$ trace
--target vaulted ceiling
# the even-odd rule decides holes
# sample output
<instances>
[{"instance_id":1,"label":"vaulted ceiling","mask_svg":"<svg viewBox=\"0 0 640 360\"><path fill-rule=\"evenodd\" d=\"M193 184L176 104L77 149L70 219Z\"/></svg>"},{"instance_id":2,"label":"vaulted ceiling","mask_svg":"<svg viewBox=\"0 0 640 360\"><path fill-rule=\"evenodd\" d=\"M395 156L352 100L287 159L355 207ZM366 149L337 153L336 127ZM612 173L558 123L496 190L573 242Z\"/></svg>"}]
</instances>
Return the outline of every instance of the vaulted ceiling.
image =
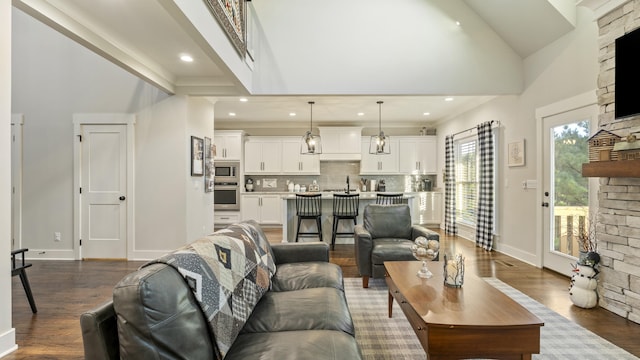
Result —
<instances>
[{"instance_id":1,"label":"vaulted ceiling","mask_svg":"<svg viewBox=\"0 0 640 360\"><path fill-rule=\"evenodd\" d=\"M330 60L315 64L338 66L342 60L334 59L359 47L340 48L346 44L322 41L329 28L342 26L345 42L354 44L357 28L379 35L358 42L370 45L360 50L366 52L376 47L376 41L385 42L386 25L425 19L417 28L428 27L428 39L450 39L453 30L460 34L454 41L465 42L477 52L469 58L459 57L447 58L437 53L432 54L435 62L460 62L455 66L476 66L490 57L477 56L483 49L492 50L484 41L488 38L520 61L571 31L575 24L575 0L400 0L394 1L370 0L367 7L350 9L346 6L332 7L337 0L321 2L326 9L309 0L254 0L247 5L258 20L263 38L262 50L282 73L276 82L260 73L265 65L256 60L253 70L242 69L249 77L240 75L221 53L221 47L230 48L231 44L212 44L211 38L195 16L185 13L184 8L199 0L118 1L110 0L13 0L14 6L49 25L121 67L170 93L209 96L215 103L216 122L242 122L262 127L277 121L297 121L308 118L309 108L306 101L315 100L314 123L318 125L345 124L378 120L377 100L384 100L383 117L401 126L410 126L443 120L498 95L518 92L513 84L492 88L492 83L481 78L472 86L476 76L466 76L469 87L450 82L436 81L428 85L407 86L400 80L398 88L385 87L390 82L383 68L368 69L364 60L349 72L366 72L367 77L381 80L362 87L333 87L322 83L324 75L308 77L313 89L309 90L295 72L296 58L303 63L314 64L319 54ZM375 22L362 18L353 18L352 10L375 19L375 7L398 5L399 11ZM390 57L401 63L410 72L412 53L400 53ZM404 3L425 12L432 8L439 15L427 15L402 13ZM278 58L278 54L288 55L288 47L295 47L299 50L301 46L317 51L299 52L299 57ZM190 64L180 61L179 54L189 53L196 60ZM461 21L462 31L445 27L446 22ZM423 74L434 78L447 71L432 65L434 74ZM212 22L216 21L212 14L199 12L197 18L208 16ZM424 39L426 49L435 46ZM293 43L293 39L303 39L303 43ZM238 102L240 97L248 98L246 102ZM454 101L443 101L451 95ZM385 46L394 47L393 40ZM410 73L406 84L411 84Z\"/></svg>"}]
</instances>

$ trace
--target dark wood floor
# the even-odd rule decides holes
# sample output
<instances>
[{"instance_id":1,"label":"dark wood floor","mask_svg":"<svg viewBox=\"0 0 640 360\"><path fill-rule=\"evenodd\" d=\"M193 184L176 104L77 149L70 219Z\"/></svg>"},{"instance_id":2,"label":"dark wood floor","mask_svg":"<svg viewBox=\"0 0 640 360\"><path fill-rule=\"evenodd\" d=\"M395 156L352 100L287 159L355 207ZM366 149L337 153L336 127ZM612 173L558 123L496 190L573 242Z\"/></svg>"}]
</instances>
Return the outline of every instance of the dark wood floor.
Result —
<instances>
[{"instance_id":1,"label":"dark wood floor","mask_svg":"<svg viewBox=\"0 0 640 360\"><path fill-rule=\"evenodd\" d=\"M79 320L80 313L110 299L113 286L126 274L135 270L143 262L107 261L33 261L33 267L27 270L39 311L34 316L31 312L20 282L16 276L12 281L13 319L19 350L3 358L7 360L28 359L83 359L83 351ZM462 253L466 258L467 271L472 271L482 277L496 277L586 328L640 357L640 326L600 308L586 310L572 306L568 294L569 279L554 272L539 269L497 252L487 252L475 247L470 241L442 235L442 248L451 253ZM331 261L341 265L345 277L358 277L352 245L337 245L335 251L331 251ZM281 238L281 231L265 229L270 241L279 242Z\"/></svg>"}]
</instances>

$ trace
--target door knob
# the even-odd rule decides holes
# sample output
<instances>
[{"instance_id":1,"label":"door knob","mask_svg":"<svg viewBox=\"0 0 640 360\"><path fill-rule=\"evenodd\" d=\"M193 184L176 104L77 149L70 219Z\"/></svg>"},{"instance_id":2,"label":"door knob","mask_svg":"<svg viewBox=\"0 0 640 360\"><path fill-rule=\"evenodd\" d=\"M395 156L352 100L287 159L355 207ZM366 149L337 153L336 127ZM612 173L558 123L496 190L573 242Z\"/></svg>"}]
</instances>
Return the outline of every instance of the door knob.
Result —
<instances>
[{"instance_id":1,"label":"door knob","mask_svg":"<svg viewBox=\"0 0 640 360\"><path fill-rule=\"evenodd\" d=\"M120 195L119 200L123 201L127 198L125 196L121 196Z\"/></svg>"}]
</instances>

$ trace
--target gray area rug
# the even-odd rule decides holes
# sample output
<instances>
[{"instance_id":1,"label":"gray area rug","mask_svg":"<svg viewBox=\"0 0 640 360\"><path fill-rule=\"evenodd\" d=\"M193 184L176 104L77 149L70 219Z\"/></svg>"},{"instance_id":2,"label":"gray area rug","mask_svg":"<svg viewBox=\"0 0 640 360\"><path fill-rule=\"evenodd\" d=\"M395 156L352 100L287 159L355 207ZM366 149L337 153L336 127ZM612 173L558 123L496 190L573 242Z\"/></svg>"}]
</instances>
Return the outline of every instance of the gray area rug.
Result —
<instances>
[{"instance_id":1,"label":"gray area rug","mask_svg":"<svg viewBox=\"0 0 640 360\"><path fill-rule=\"evenodd\" d=\"M426 359L426 355L399 306L394 301L393 318L387 317L388 297L387 286L383 279L370 279L369 289L363 289L361 278L345 278L345 292L356 330L356 339L361 348L364 359L370 360L403 359ZM569 320L517 290L494 278L484 278L487 282L506 294L540 318L545 324L541 329L541 354L533 354L533 359L556 360L567 360L638 359L638 358Z\"/></svg>"}]
</instances>

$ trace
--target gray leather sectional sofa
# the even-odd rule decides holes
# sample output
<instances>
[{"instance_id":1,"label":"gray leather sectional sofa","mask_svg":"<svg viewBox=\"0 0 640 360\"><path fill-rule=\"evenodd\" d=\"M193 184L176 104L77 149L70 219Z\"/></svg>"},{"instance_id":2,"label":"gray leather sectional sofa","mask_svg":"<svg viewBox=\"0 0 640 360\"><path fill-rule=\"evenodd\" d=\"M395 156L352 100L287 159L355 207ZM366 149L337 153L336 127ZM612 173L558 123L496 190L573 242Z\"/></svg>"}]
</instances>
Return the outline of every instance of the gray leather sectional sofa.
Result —
<instances>
[{"instance_id":1,"label":"gray leather sectional sofa","mask_svg":"<svg viewBox=\"0 0 640 360\"><path fill-rule=\"evenodd\" d=\"M174 255L150 263L123 278L114 288L113 300L95 309L85 312L80 318L86 359L298 359L361 359L362 355L355 339L354 328L344 292L342 273L338 266L329 262L329 249L326 243L286 243L269 245L260 227L253 221L233 225L176 251ZM217 254L210 268L201 275L210 282L198 283L199 275L184 269L195 259L189 250L209 247ZM241 261L246 270L246 279L239 279L229 269ZM237 307L236 303L247 299L256 300L245 307ZM232 281L236 286L229 292L221 290ZM181 255L188 265L175 266ZM237 252L224 252L231 242ZM206 303L206 297L213 297L214 307ZM258 245L258 249L251 250L253 241ZM246 253L246 258L238 257L239 253ZM193 268L204 267L199 262ZM271 279L265 280L264 274Z\"/></svg>"}]
</instances>

